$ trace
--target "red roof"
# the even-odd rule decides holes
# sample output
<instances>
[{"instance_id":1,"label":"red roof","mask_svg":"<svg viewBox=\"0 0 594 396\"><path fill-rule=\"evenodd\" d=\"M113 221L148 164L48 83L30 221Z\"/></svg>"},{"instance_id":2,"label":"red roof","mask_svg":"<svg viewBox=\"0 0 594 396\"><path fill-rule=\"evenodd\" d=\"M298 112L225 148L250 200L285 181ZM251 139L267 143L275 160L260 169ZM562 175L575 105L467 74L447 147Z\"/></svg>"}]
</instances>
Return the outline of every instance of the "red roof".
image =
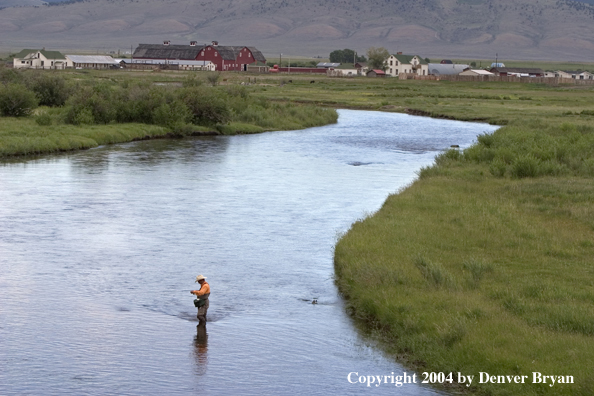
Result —
<instances>
[{"instance_id":1,"label":"red roof","mask_svg":"<svg viewBox=\"0 0 594 396\"><path fill-rule=\"evenodd\" d=\"M373 70L376 74L383 75L386 73L382 70L378 69L373 69Z\"/></svg>"}]
</instances>

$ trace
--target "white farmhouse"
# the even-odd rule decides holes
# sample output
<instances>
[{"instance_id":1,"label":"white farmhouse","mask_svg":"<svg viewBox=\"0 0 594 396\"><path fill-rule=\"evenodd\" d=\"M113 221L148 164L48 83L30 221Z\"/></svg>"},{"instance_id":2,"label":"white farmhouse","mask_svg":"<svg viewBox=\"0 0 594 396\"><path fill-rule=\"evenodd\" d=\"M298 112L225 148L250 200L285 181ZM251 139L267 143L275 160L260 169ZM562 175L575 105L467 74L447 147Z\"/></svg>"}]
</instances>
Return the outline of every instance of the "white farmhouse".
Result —
<instances>
[{"instance_id":1,"label":"white farmhouse","mask_svg":"<svg viewBox=\"0 0 594 396\"><path fill-rule=\"evenodd\" d=\"M554 76L557 77L565 78L569 78L581 80L590 80L594 79L594 75L591 73L587 71L565 71L559 70L554 72Z\"/></svg>"},{"instance_id":2,"label":"white farmhouse","mask_svg":"<svg viewBox=\"0 0 594 396\"><path fill-rule=\"evenodd\" d=\"M385 61L386 69L386 74L394 77L398 77L404 75L414 75L425 76L429 74L428 63L424 59L417 55L404 55L400 52L392 55Z\"/></svg>"},{"instance_id":3,"label":"white farmhouse","mask_svg":"<svg viewBox=\"0 0 594 396\"><path fill-rule=\"evenodd\" d=\"M58 51L48 51L44 49L39 50L35 49L25 49L15 55L13 62L13 68L20 68L45 69L64 69L67 67L72 67L72 63L67 60L65 56Z\"/></svg>"}]
</instances>

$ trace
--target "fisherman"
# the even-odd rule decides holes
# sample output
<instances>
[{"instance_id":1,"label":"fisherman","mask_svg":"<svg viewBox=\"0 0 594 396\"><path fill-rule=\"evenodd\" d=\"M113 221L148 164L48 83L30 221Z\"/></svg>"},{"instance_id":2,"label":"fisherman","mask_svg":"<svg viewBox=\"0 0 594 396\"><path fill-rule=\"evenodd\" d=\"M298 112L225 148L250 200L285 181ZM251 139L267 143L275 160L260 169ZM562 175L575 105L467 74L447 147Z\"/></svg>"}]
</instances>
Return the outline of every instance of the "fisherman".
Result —
<instances>
[{"instance_id":1,"label":"fisherman","mask_svg":"<svg viewBox=\"0 0 594 396\"><path fill-rule=\"evenodd\" d=\"M201 287L199 290L192 290L190 293L198 297L195 301L196 308L198 308L197 317L199 320L199 324L205 324L207 320L206 317L207 311L209 307L210 285L206 282L206 278L202 275L198 275L195 282L199 283Z\"/></svg>"}]
</instances>

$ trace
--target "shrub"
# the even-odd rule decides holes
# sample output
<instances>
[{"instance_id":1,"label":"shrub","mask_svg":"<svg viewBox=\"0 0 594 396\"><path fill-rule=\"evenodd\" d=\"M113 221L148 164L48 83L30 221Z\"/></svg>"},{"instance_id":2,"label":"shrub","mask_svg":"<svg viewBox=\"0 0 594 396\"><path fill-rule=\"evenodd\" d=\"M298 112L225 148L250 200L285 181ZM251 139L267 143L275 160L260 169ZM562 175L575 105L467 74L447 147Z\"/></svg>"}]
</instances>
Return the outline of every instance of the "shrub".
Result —
<instances>
[{"instance_id":1,"label":"shrub","mask_svg":"<svg viewBox=\"0 0 594 396\"><path fill-rule=\"evenodd\" d=\"M182 82L182 86L186 88L190 87L194 87L201 86L204 82L203 80L198 78L195 74L189 74Z\"/></svg>"},{"instance_id":2,"label":"shrub","mask_svg":"<svg viewBox=\"0 0 594 396\"><path fill-rule=\"evenodd\" d=\"M170 104L164 103L154 110L152 118L155 124L167 127L171 129L180 129L181 126L186 124L191 121L193 115L186 105L180 101L175 101Z\"/></svg>"},{"instance_id":3,"label":"shrub","mask_svg":"<svg viewBox=\"0 0 594 396\"><path fill-rule=\"evenodd\" d=\"M511 172L512 176L516 178L536 177L539 173L539 169L540 161L535 157L531 153L520 157L516 159L512 165Z\"/></svg>"},{"instance_id":4,"label":"shrub","mask_svg":"<svg viewBox=\"0 0 594 396\"><path fill-rule=\"evenodd\" d=\"M36 94L40 105L54 107L62 106L65 104L71 93L70 87L68 87L64 78L58 75L44 73L42 74L38 74L28 80L28 85L32 91Z\"/></svg>"},{"instance_id":5,"label":"shrub","mask_svg":"<svg viewBox=\"0 0 594 396\"><path fill-rule=\"evenodd\" d=\"M192 122L196 124L207 125L222 124L228 122L230 118L230 114L227 102L220 92L202 88L189 88L180 93L180 99L189 109L193 115Z\"/></svg>"},{"instance_id":6,"label":"shrub","mask_svg":"<svg viewBox=\"0 0 594 396\"><path fill-rule=\"evenodd\" d=\"M35 117L35 120L38 125L43 126L48 126L52 124L52 119L50 115L46 112L43 112Z\"/></svg>"},{"instance_id":7,"label":"shrub","mask_svg":"<svg viewBox=\"0 0 594 396\"><path fill-rule=\"evenodd\" d=\"M207 74L206 78L209 83L213 86L215 86L217 85L220 78L220 73L216 72L211 72Z\"/></svg>"},{"instance_id":8,"label":"shrub","mask_svg":"<svg viewBox=\"0 0 594 396\"><path fill-rule=\"evenodd\" d=\"M38 105L38 101L34 93L26 88L24 85L16 83L10 83L4 86L0 84L0 113L5 116L21 117L29 115Z\"/></svg>"},{"instance_id":9,"label":"shrub","mask_svg":"<svg viewBox=\"0 0 594 396\"><path fill-rule=\"evenodd\" d=\"M489 167L490 172L493 176L498 177L502 177L505 175L507 167L505 162L499 158L495 158L491 163Z\"/></svg>"}]
</instances>

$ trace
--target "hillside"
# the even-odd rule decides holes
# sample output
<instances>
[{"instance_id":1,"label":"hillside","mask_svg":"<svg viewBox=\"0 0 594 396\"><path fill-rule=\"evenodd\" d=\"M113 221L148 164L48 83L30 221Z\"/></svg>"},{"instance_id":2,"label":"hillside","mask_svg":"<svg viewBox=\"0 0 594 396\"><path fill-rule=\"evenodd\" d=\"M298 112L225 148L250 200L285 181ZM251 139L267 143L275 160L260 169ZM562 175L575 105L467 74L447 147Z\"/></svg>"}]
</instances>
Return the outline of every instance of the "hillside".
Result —
<instances>
[{"instance_id":1,"label":"hillside","mask_svg":"<svg viewBox=\"0 0 594 396\"><path fill-rule=\"evenodd\" d=\"M566 0L518 0L512 3L504 0L377 0L328 0L324 1L290 0L85 0L61 5L4 8L0 10L0 49L16 51L24 47L41 47L102 52L106 50L128 50L139 43L157 43L167 39L175 43L218 41L228 45L255 45L267 55L282 53L289 55L326 56L333 49L349 47L363 53L369 46L384 46L392 52L400 51L417 53L423 56L445 56L455 58L494 58L497 52L500 59L592 60L594 48L594 5ZM12 0L0 0L0 8L3 3Z\"/></svg>"}]
</instances>

